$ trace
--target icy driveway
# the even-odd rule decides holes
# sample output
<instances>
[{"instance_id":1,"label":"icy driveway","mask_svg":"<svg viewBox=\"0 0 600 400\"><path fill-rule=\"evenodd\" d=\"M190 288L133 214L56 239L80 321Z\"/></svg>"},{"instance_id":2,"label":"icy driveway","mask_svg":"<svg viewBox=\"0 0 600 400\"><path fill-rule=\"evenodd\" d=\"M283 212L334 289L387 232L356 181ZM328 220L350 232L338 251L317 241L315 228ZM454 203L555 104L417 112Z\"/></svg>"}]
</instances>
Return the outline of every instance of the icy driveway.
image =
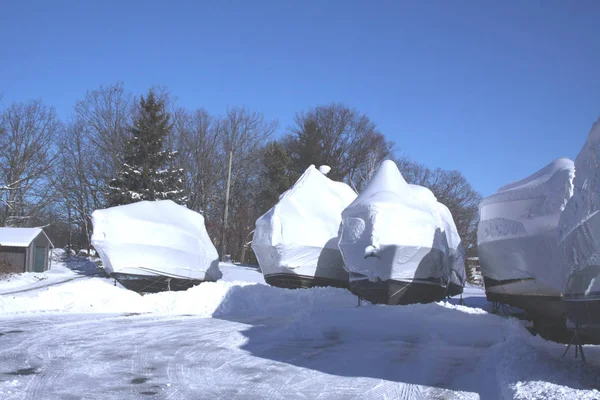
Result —
<instances>
[{"instance_id":1,"label":"icy driveway","mask_svg":"<svg viewBox=\"0 0 600 400\"><path fill-rule=\"evenodd\" d=\"M465 292L467 307L443 303L392 307L365 305L357 309L355 297L345 290L330 288L288 290L266 286L256 269L224 265L224 280L214 283L206 283L184 292L171 292L142 296L114 285L111 280L93 277L8 295L0 295L0 399L204 399L256 398L279 399L313 398L332 399L363 398L434 399L600 399L600 346L585 346L589 365L584 367L570 355L562 360L564 346L532 337L518 322L491 315L476 306L486 306L481 289L470 287Z\"/></svg>"},{"instance_id":2,"label":"icy driveway","mask_svg":"<svg viewBox=\"0 0 600 400\"><path fill-rule=\"evenodd\" d=\"M0 338L2 380L0 392L3 399L102 398L118 399L151 396L171 399L228 398L380 398L385 395L397 398L409 398L419 393L442 393L444 390L430 389L369 377L337 376L293 365L299 363L345 366L348 373L361 371L373 355L392 352L406 357L405 362L418 360L420 351L411 344L389 342L376 345L371 355L361 353L365 350L333 340L309 341L293 341L284 344L267 341L256 345L252 353L242 349L247 340L243 332L249 325L222 320L192 317L160 318L141 316L52 315L35 318L2 318L3 334ZM277 321L267 321L261 330L277 327ZM391 370L388 378L396 374Z\"/></svg>"},{"instance_id":3,"label":"icy driveway","mask_svg":"<svg viewBox=\"0 0 600 400\"><path fill-rule=\"evenodd\" d=\"M598 398L600 393L587 386L597 384L597 366L584 369L570 359L562 363L558 356L563 347L545 342L529 343L529 338L518 335L502 344L479 342L472 346L462 346L425 335L395 335L391 333L362 338L344 334L344 328L324 330L324 334L312 336L309 331L293 336L287 320L277 318L240 322L191 316L161 317L142 315L123 315L55 314L23 317L1 317L0 359L0 399L71 399L80 398L125 399L154 397L167 399L234 398L261 398L278 399L301 398L395 398L404 399L431 398L455 399L498 398Z\"/></svg>"}]
</instances>

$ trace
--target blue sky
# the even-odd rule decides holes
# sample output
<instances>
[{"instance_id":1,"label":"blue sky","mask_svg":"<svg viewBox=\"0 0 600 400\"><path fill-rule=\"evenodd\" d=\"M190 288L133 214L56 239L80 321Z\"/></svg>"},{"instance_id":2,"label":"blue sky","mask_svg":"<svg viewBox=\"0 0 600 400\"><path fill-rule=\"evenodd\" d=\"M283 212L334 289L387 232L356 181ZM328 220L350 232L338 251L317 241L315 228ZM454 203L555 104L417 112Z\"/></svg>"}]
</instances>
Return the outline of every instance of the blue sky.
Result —
<instances>
[{"instance_id":1,"label":"blue sky","mask_svg":"<svg viewBox=\"0 0 600 400\"><path fill-rule=\"evenodd\" d=\"M600 1L514 1L492 2L470 1L187 1L4 1L0 5L0 89L4 104L38 98L55 107L62 118L68 118L74 102L88 90L121 81L135 94L142 94L153 84L166 85L182 107L204 107L219 114L228 106L243 105L279 120L280 134L291 124L295 113L323 103L342 102L367 114L385 135L395 141L399 152L432 167L460 170L478 191L487 196L506 183L525 177L560 156L574 158L583 145L592 124L600 115Z\"/></svg>"}]
</instances>

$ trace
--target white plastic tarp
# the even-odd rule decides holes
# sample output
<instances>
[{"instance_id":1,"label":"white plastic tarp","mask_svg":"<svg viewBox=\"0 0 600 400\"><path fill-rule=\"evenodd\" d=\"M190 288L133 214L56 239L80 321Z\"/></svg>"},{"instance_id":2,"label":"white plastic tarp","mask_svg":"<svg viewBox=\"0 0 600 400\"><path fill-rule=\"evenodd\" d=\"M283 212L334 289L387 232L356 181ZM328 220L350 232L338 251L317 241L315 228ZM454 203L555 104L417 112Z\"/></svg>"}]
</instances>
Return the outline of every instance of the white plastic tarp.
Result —
<instances>
[{"instance_id":1,"label":"white plastic tarp","mask_svg":"<svg viewBox=\"0 0 600 400\"><path fill-rule=\"evenodd\" d=\"M464 287L466 281L465 258L465 253L460 236L457 230L454 220L450 211L444 204L438 202L438 206L442 221L443 229L448 246L447 260L448 264L449 281L457 286Z\"/></svg>"},{"instance_id":2,"label":"white plastic tarp","mask_svg":"<svg viewBox=\"0 0 600 400\"><path fill-rule=\"evenodd\" d=\"M92 243L100 255L106 271L138 275L162 275L175 278L217 281L222 275L218 266L218 254L207 233L202 215L168 200L162 201L146 201L94 211L92 217L94 229L92 239Z\"/></svg>"},{"instance_id":3,"label":"white plastic tarp","mask_svg":"<svg viewBox=\"0 0 600 400\"><path fill-rule=\"evenodd\" d=\"M579 271L589 266L600 265L600 167L600 120L594 124L582 149L575 161L576 175L574 181L574 192L561 215L559 223L559 238L562 260L565 266L564 274L566 279L574 272Z\"/></svg>"},{"instance_id":4,"label":"white plastic tarp","mask_svg":"<svg viewBox=\"0 0 600 400\"><path fill-rule=\"evenodd\" d=\"M328 168L322 167L321 172L311 165L292 187L281 195L277 204L257 220L252 243L252 248L256 255L261 269L265 276L277 274L293 274L310 277L316 277L347 281L348 277L343 267L343 262L337 244L342 210L356 198L356 194L347 184L331 180L323 174L328 172Z\"/></svg>"},{"instance_id":5,"label":"white plastic tarp","mask_svg":"<svg viewBox=\"0 0 600 400\"><path fill-rule=\"evenodd\" d=\"M436 198L428 189L407 184L393 161L387 160L380 165L378 170L362 193L342 212L342 223L339 247L344 257L345 267L350 273L359 274L372 281L392 279L409 282L415 279L435 280L444 286L447 280L447 265L445 261L447 248Z\"/></svg>"},{"instance_id":6,"label":"white plastic tarp","mask_svg":"<svg viewBox=\"0 0 600 400\"><path fill-rule=\"evenodd\" d=\"M484 199L480 204L480 220L478 230L478 251L483 275L488 278L500 281L533 278L551 288L563 291L565 282L563 267L555 261L558 253L557 226L560 215L573 192L574 165L571 160L563 158L553 162L527 178L500 188L498 192Z\"/></svg>"}]
</instances>

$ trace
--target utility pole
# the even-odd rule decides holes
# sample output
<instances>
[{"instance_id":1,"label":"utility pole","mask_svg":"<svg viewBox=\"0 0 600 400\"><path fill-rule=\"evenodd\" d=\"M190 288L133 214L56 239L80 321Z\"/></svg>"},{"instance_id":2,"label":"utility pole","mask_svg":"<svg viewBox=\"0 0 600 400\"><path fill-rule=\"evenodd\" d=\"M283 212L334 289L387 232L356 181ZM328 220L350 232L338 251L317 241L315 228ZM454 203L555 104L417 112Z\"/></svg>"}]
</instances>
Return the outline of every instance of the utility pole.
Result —
<instances>
[{"instance_id":1,"label":"utility pole","mask_svg":"<svg viewBox=\"0 0 600 400\"><path fill-rule=\"evenodd\" d=\"M230 190L231 176L232 164L233 152L232 149L229 153L229 160L227 182L226 188L225 203L224 216L223 220L222 239L222 249L221 260L225 262L226 244L226 232L228 224L228 214L229 202Z\"/></svg>"},{"instance_id":2,"label":"utility pole","mask_svg":"<svg viewBox=\"0 0 600 400\"><path fill-rule=\"evenodd\" d=\"M71 224L71 208L68 200L67 199L67 203L68 223L68 254L69 258L71 255L72 245L72 241L71 243L72 238L71 231L72 233Z\"/></svg>"}]
</instances>

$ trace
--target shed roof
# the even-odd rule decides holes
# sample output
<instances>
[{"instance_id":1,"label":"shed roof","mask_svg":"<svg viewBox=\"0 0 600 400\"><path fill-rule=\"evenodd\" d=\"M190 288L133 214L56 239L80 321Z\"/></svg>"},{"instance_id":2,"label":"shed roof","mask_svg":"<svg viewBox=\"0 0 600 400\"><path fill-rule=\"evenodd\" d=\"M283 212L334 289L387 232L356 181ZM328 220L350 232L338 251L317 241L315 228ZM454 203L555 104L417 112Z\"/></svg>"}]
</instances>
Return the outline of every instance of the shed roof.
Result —
<instances>
[{"instance_id":1,"label":"shed roof","mask_svg":"<svg viewBox=\"0 0 600 400\"><path fill-rule=\"evenodd\" d=\"M53 245L45 233L42 228L15 228L5 227L0 229L0 246L13 247L28 247L31 243L34 240L42 233L44 234L50 243L51 247L55 247Z\"/></svg>"}]
</instances>

